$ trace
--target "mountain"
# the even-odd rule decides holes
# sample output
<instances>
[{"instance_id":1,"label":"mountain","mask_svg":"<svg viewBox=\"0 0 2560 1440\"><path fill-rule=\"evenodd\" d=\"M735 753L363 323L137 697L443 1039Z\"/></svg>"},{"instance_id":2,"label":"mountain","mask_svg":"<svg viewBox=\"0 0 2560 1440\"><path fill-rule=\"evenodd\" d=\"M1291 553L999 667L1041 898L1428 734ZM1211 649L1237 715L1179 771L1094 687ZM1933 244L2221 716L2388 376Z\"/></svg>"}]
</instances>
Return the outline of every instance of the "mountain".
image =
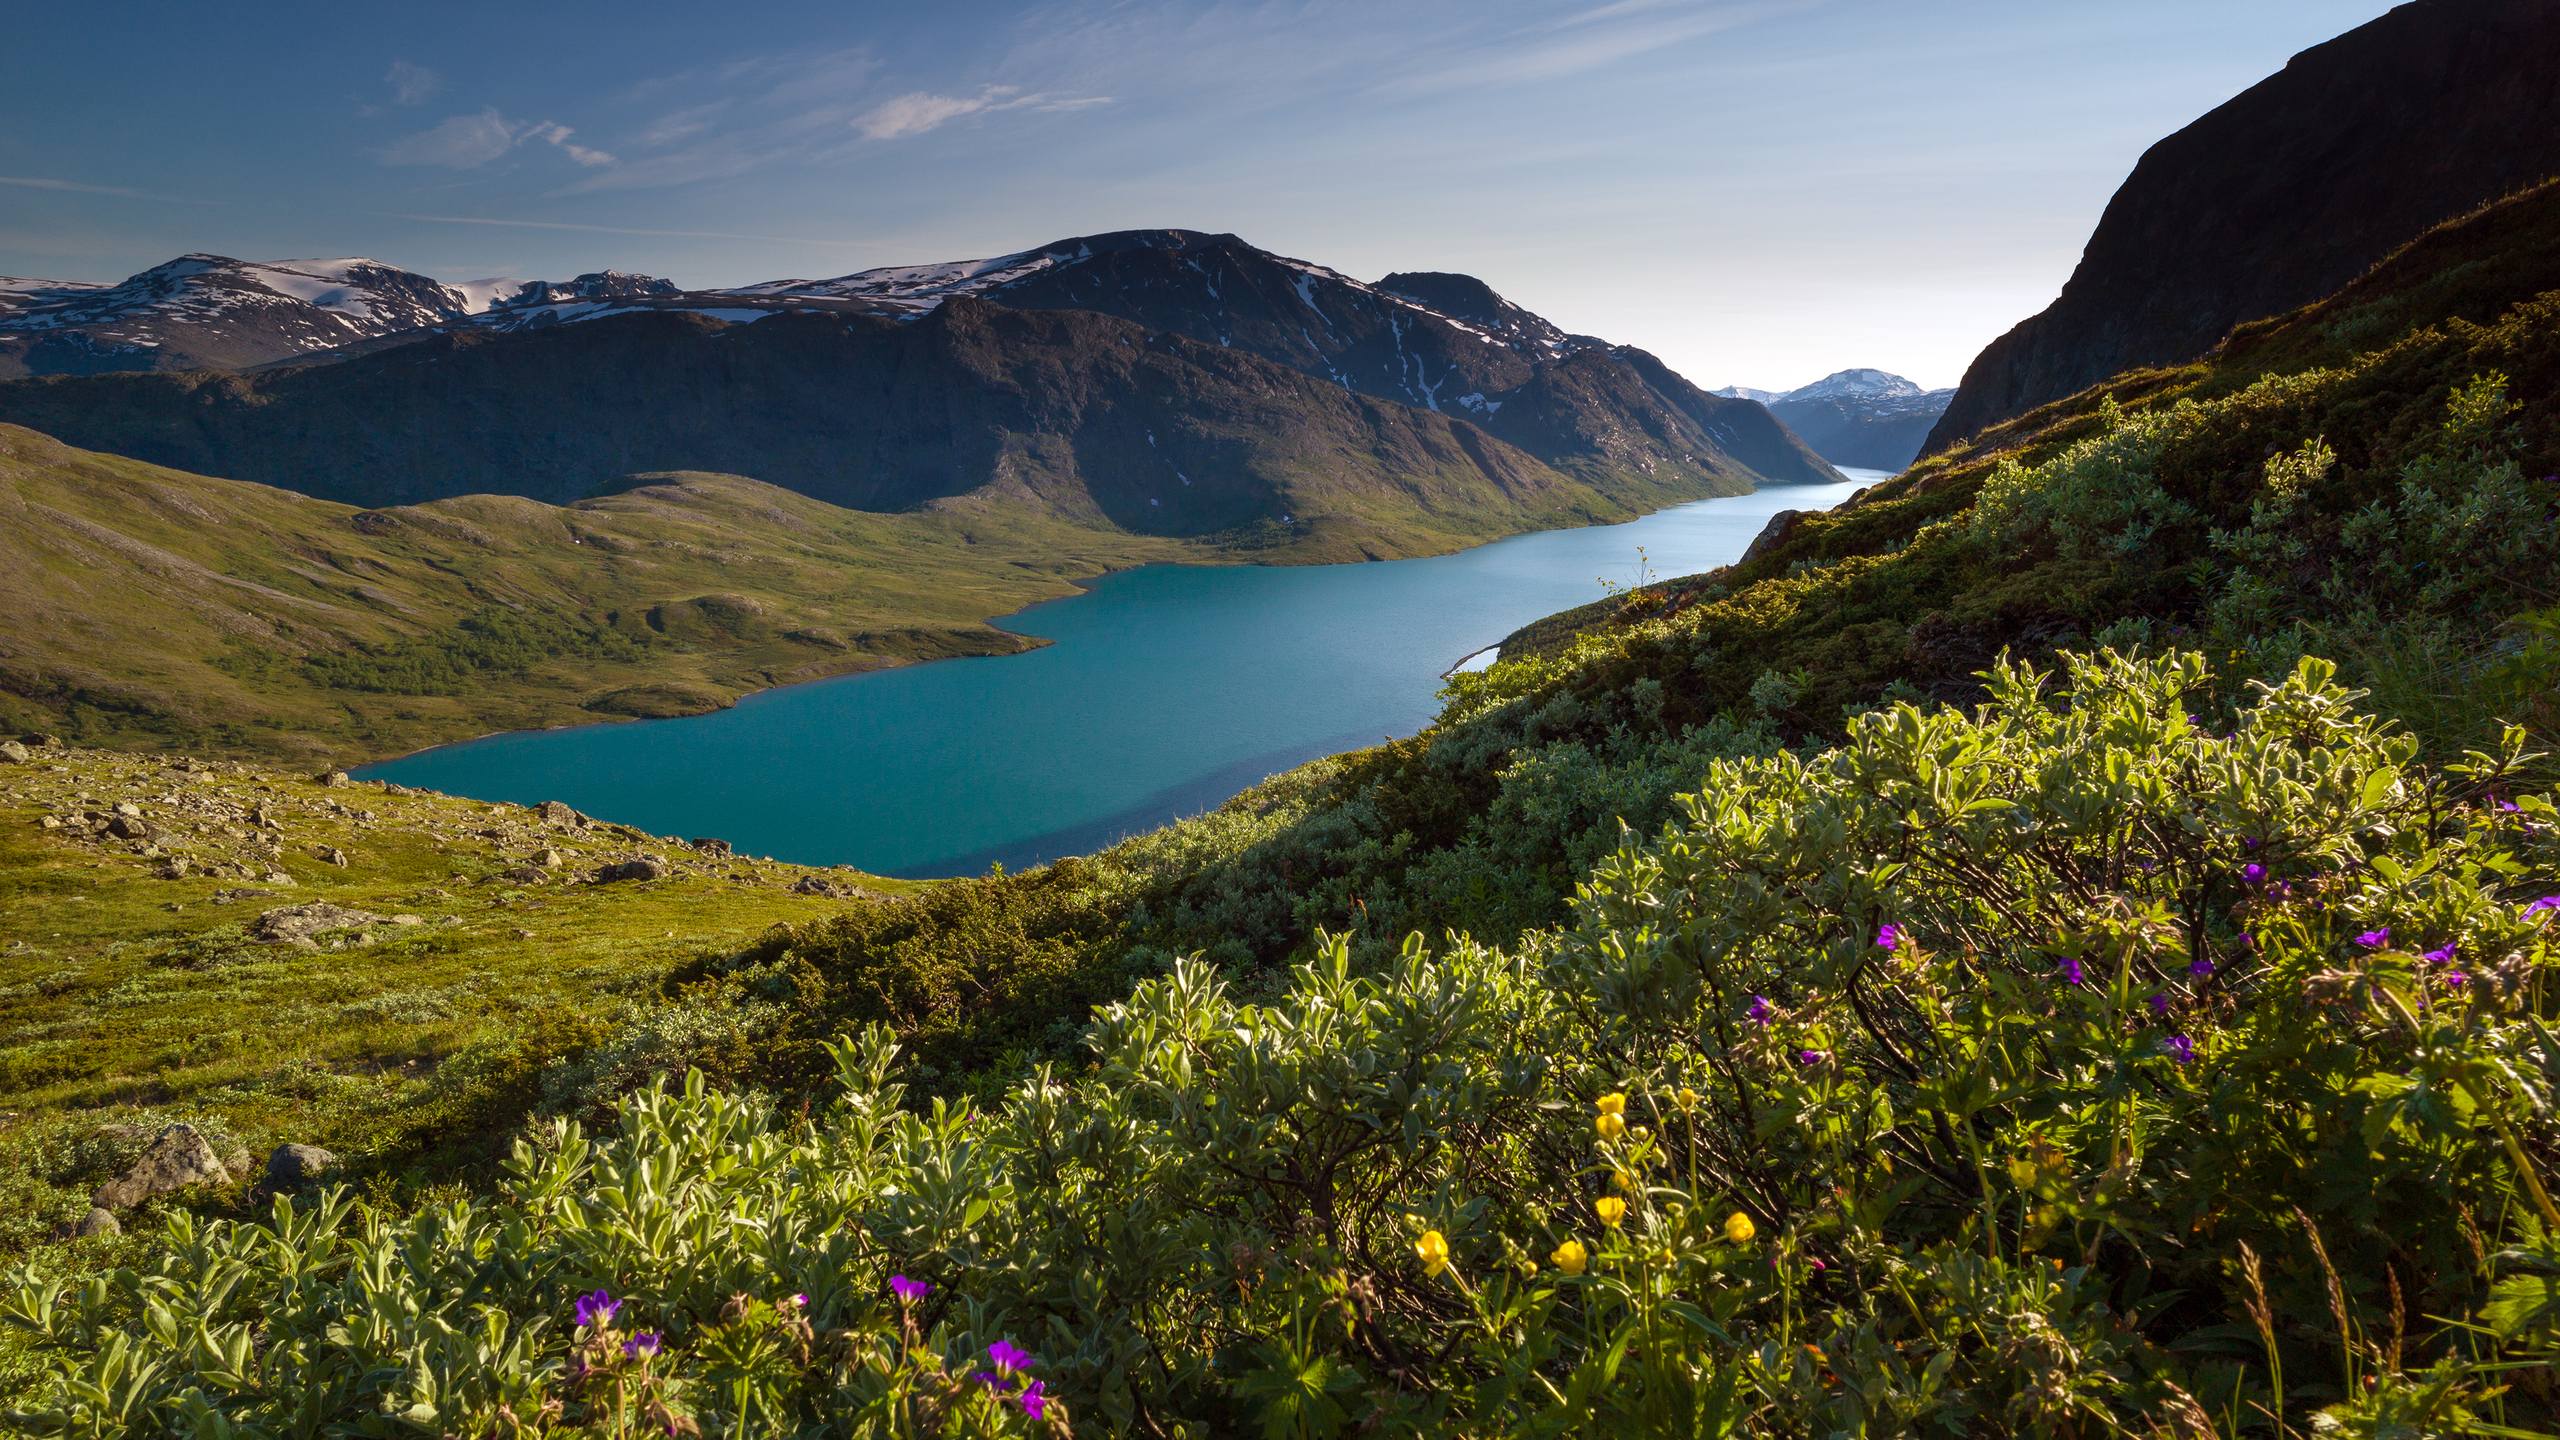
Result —
<instances>
[{"instance_id":1,"label":"mountain","mask_svg":"<svg viewBox=\"0 0 2560 1440\"><path fill-rule=\"evenodd\" d=\"M205 369L244 370L286 361L361 353L384 340L418 336L461 325L516 330L615 311L614 307L663 302L683 293L668 280L607 270L556 282L492 279L449 283L368 258L250 262L200 252L179 257L112 285L0 277L0 379L37 375Z\"/></svg>"},{"instance_id":2,"label":"mountain","mask_svg":"<svg viewBox=\"0 0 2560 1440\"><path fill-rule=\"evenodd\" d=\"M1462 276L1401 277L1469 318L1220 236L1153 230L1089 237L994 260L688 294L643 277L586 276L569 287L528 286L490 306L249 373L56 375L0 385L0 417L89 448L369 506L488 491L566 503L635 472L698 470L748 475L844 506L894 511L979 492L1013 495L1061 518L1145 534L1204 538L1294 558L1354 558L1442 549L1530 527L1620 519L1682 499L1834 474L1760 406L1706 395L1642 351L1568 335Z\"/></svg>"},{"instance_id":3,"label":"mountain","mask_svg":"<svg viewBox=\"0 0 2560 1440\"><path fill-rule=\"evenodd\" d=\"M182 256L111 286L16 280L0 285L0 376L249 367L454 320L471 311L467 293L407 270L366 259L247 261L200 253Z\"/></svg>"},{"instance_id":4,"label":"mountain","mask_svg":"<svg viewBox=\"0 0 2560 1440\"><path fill-rule=\"evenodd\" d=\"M2550 57L2560 54L2560 0L2417 0L2293 58L2285 68L2151 148L2106 207L2078 267L2054 304L1998 339L1975 360L1925 447L1932 454L2124 370L2187 361L2204 354L2240 323L2290 310L2330 293L2432 224L2560 172L2560 87L2551 84Z\"/></svg>"},{"instance_id":5,"label":"mountain","mask_svg":"<svg viewBox=\"0 0 2560 1440\"><path fill-rule=\"evenodd\" d=\"M1903 377L1872 369L1850 369L1785 393L1730 387L1714 392L1723 397L1753 400L1764 405L1821 456L1836 466L1897 471L1910 463L1954 392L1950 390L1927 391Z\"/></svg>"},{"instance_id":6,"label":"mountain","mask_svg":"<svg viewBox=\"0 0 2560 1440\"><path fill-rule=\"evenodd\" d=\"M2552 770L2527 748L2552 729L2560 537L2547 522L2560 445L2560 186L2433 234L2320 304L2247 330L2198 365L2128 375L1773 533L1739 565L1595 606L1570 649L1459 678L1426 731L1279 775L1215 812L1079 860L773 913L818 876L739 864L566 814L425 800L384 787L17 744L0 908L19 1044L0 1057L0 1097L15 1113L0 1245L161 1223L180 1241L70 1239L5 1296L36 1375L19 1409L52 1433L123 1434L122 1416L214 1407L232 1429L363 1423L416 1400L417 1326L510 1328L437 1371L436 1425L505 1430L536 1400L576 1426L841 1429L845 1388L942 1404L989 1431L1238 1433L1316 1414L1327 1433L1500 1436L1927 1428L1953 1434L2270 1433L2214 1421L2280 1395L2305 1433L2554 1432L2550 1163ZM317 1143L377 1215L318 1198L270 1210ZM631 1280L584 1240L645 1222L669 1238ZM164 1323L212 1269L222 1281L200 1325ZM281 1143L265 1187L222 1167ZM487 1160L536 1115L502 1183ZM578 1326L563 1297L610 1280Z\"/></svg>"}]
</instances>

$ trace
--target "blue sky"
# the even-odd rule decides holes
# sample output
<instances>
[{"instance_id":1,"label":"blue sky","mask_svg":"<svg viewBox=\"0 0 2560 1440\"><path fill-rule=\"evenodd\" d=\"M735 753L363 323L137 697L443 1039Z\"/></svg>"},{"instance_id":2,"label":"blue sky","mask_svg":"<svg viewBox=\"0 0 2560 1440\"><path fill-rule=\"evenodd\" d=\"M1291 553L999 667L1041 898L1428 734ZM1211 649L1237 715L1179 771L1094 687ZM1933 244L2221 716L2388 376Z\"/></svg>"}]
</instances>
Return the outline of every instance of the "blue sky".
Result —
<instances>
[{"instance_id":1,"label":"blue sky","mask_svg":"<svg viewBox=\"0 0 2560 1440\"><path fill-rule=\"evenodd\" d=\"M610 265L705 287L1005 252L1073 234L1159 224L1222 231L1368 279L1393 269L1466 270L1569 328L1648 347L1699 383L1793 386L1836 368L1870 364L1948 385L1982 344L2053 297L2105 201L2145 147L2317 42L2385 11L2385 0L2007 0L1917 4L1901 0L1279 0L1268 3L702 3L78 5L32 0L14 15L0 69L0 274L109 281L191 249L257 259L365 254L446 278L555 277Z\"/></svg>"}]
</instances>

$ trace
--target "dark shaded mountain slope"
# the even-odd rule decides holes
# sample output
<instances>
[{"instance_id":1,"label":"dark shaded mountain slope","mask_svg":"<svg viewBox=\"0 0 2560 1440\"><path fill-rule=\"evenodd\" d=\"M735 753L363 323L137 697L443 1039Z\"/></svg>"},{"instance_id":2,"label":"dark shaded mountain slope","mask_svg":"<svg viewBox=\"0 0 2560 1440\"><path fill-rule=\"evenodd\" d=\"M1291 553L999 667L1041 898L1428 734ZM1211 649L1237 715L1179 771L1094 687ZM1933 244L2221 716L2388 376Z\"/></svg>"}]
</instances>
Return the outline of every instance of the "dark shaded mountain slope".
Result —
<instances>
[{"instance_id":1,"label":"dark shaded mountain slope","mask_svg":"<svg viewBox=\"0 0 2560 1440\"><path fill-rule=\"evenodd\" d=\"M2151 148L2107 206L2079 266L2055 303L1997 340L1976 359L1926 445L1930 454L2127 369L2188 361L2208 351L2239 323L2293 309L2326 295L2434 223L2560 172L2560 87L2551 77L2560 52L2560 0L2418 0L2295 57L2284 69Z\"/></svg>"},{"instance_id":2,"label":"dark shaded mountain slope","mask_svg":"<svg viewBox=\"0 0 2560 1440\"><path fill-rule=\"evenodd\" d=\"M1746 490L1759 476L1711 451L1686 462L1646 453L1646 464L1594 462L1569 475L1455 418L1382 401L1232 349L1161 335L1104 314L1010 308L959 297L909 324L861 316L781 314L743 325L680 312L650 312L511 335L459 330L343 362L245 373L52 377L0 386L0 417L90 448L361 505L403 504L484 491L565 503L639 471L704 470L753 476L834 504L898 511L971 492L1021 496L1062 517L1164 536L1221 536L1331 559L1435 549L1529 526L1617 518L1681 498ZM1629 382L1566 367L1558 388Z\"/></svg>"}]
</instances>

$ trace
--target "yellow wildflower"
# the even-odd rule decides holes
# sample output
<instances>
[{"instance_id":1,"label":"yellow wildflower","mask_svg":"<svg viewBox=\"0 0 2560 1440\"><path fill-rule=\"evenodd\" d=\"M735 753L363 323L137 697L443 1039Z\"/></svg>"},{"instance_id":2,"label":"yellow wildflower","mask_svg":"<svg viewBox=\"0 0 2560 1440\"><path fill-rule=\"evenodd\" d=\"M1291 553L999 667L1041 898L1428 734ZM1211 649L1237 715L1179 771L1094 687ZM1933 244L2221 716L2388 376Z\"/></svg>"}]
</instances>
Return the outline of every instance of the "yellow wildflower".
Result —
<instances>
[{"instance_id":1,"label":"yellow wildflower","mask_svg":"<svg viewBox=\"0 0 2560 1440\"><path fill-rule=\"evenodd\" d=\"M1626 1127L1622 1117L1615 1113L1603 1112L1597 1118L1595 1125L1597 1133L1605 1140L1615 1140L1625 1133Z\"/></svg>"},{"instance_id":2,"label":"yellow wildflower","mask_svg":"<svg viewBox=\"0 0 2560 1440\"><path fill-rule=\"evenodd\" d=\"M1578 1275L1584 1272L1588 1262L1588 1250L1579 1240L1567 1239L1552 1253L1551 1258L1555 1265L1569 1275Z\"/></svg>"},{"instance_id":3,"label":"yellow wildflower","mask_svg":"<svg viewBox=\"0 0 2560 1440\"><path fill-rule=\"evenodd\" d=\"M1699 1103L1701 1098L1698 1092L1691 1088L1683 1086L1676 1093L1676 1099L1682 1109L1694 1109Z\"/></svg>"},{"instance_id":4,"label":"yellow wildflower","mask_svg":"<svg viewBox=\"0 0 2560 1440\"><path fill-rule=\"evenodd\" d=\"M1604 1115L1623 1116L1627 1102L1627 1096L1622 1092L1616 1092L1599 1097L1596 1106L1599 1113Z\"/></svg>"},{"instance_id":5,"label":"yellow wildflower","mask_svg":"<svg viewBox=\"0 0 2560 1440\"><path fill-rule=\"evenodd\" d=\"M1621 1169L1613 1171L1612 1179L1614 1187L1623 1192L1633 1193L1637 1190L1639 1182L1635 1176L1629 1172Z\"/></svg>"},{"instance_id":6,"label":"yellow wildflower","mask_svg":"<svg viewBox=\"0 0 2560 1440\"><path fill-rule=\"evenodd\" d=\"M1623 1199L1612 1196L1595 1200L1595 1211L1603 1223L1614 1228L1621 1224L1627 1209L1627 1202Z\"/></svg>"},{"instance_id":7,"label":"yellow wildflower","mask_svg":"<svg viewBox=\"0 0 2560 1440\"><path fill-rule=\"evenodd\" d=\"M1449 1266L1449 1253L1446 1239L1439 1230L1427 1230L1417 1241L1415 1248L1424 1265L1427 1274L1436 1276Z\"/></svg>"},{"instance_id":8,"label":"yellow wildflower","mask_svg":"<svg viewBox=\"0 0 2560 1440\"><path fill-rule=\"evenodd\" d=\"M1723 1225L1723 1232L1728 1242L1737 1245L1749 1244L1756 1235L1756 1227L1748 1215L1738 1210L1728 1216Z\"/></svg>"}]
</instances>

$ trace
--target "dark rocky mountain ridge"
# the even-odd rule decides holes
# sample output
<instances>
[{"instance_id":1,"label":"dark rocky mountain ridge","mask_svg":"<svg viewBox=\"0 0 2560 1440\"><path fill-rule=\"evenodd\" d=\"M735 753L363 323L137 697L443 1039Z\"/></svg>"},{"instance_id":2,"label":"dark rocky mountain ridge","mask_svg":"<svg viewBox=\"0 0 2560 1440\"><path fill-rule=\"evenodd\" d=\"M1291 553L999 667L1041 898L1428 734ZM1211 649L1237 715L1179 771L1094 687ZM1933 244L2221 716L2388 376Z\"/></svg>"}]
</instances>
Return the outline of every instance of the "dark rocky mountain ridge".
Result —
<instances>
[{"instance_id":1,"label":"dark rocky mountain ridge","mask_svg":"<svg viewBox=\"0 0 2560 1440\"><path fill-rule=\"evenodd\" d=\"M1567 474L1457 418L1379 400L1250 355L1089 312L1016 309L960 297L910 325L872 317L786 314L744 325L676 311L508 334L462 329L344 362L251 372L55 377L0 386L0 414L73 444L372 507L483 492L572 501L645 471L698 470L748 475L853 509L900 510L978 495L1028 502L1063 517L1151 534L1228 537L1281 549L1373 521L1410 542L1357 540L1324 552L1337 559L1438 547L1488 531L1623 517L1683 498L1747 489L1760 474L1723 456Z\"/></svg>"},{"instance_id":2,"label":"dark rocky mountain ridge","mask_svg":"<svg viewBox=\"0 0 2560 1440\"><path fill-rule=\"evenodd\" d=\"M1223 236L1146 230L1068 240L1005 258L687 293L662 280L599 271L563 285L527 284L485 308L234 374L60 376L0 385L0 415L85 447L371 506L482 491L569 501L638 471L705 470L744 474L860 509L897 509L982 491L1026 494L1054 512L1155 535L1226 535L1268 529L1279 544L1360 512L1363 496L1478 534L1493 514L1596 520L1762 482L1830 480L1832 470L1759 406L1707 395L1643 352L1565 333L1465 276L1397 277L1463 315Z\"/></svg>"},{"instance_id":3,"label":"dark rocky mountain ridge","mask_svg":"<svg viewBox=\"0 0 2560 1440\"><path fill-rule=\"evenodd\" d=\"M2560 0L2417 0L2294 57L2285 68L2152 147L2108 204L2073 275L2054 304L1995 341L1976 359L1925 446L1932 453L2130 368L2185 362L2206 353L2240 323L2291 310L2336 290L2431 225L2560 172L2560 87L2551 77L2560 49Z\"/></svg>"}]
</instances>

